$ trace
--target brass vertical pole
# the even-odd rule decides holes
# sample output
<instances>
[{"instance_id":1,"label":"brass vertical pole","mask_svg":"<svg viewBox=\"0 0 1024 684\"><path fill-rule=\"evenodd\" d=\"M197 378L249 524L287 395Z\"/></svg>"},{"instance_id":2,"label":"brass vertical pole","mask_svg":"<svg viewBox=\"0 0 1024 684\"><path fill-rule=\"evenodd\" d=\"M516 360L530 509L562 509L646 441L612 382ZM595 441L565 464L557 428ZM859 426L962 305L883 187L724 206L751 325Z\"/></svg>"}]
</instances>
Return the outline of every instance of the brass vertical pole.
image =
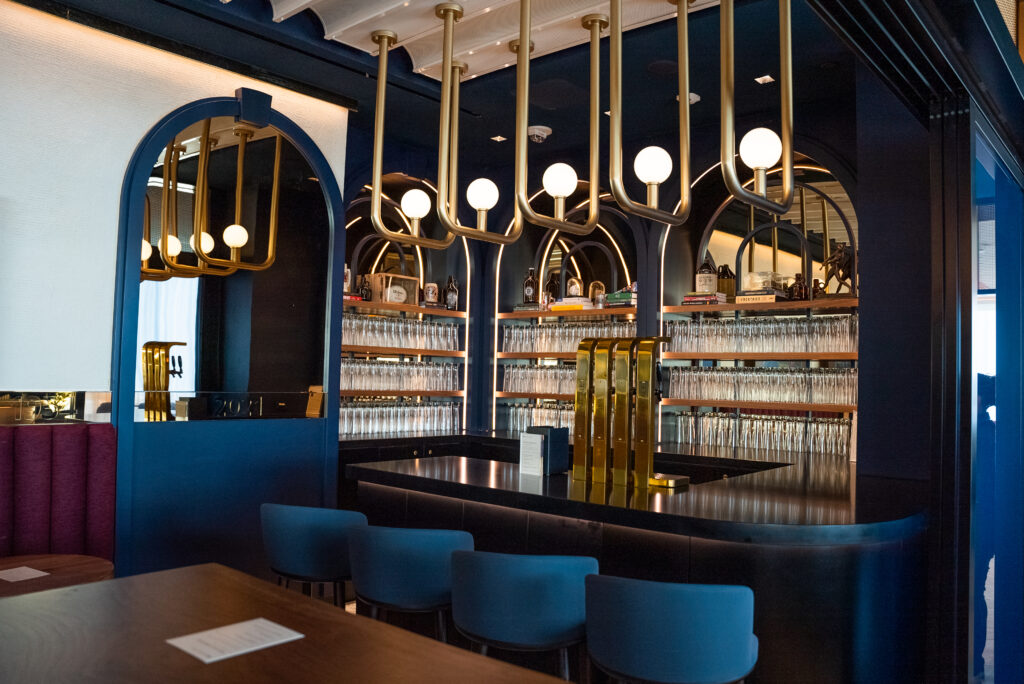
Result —
<instances>
[{"instance_id":1,"label":"brass vertical pole","mask_svg":"<svg viewBox=\"0 0 1024 684\"><path fill-rule=\"evenodd\" d=\"M572 480L589 481L592 462L591 445L592 398L592 373L593 353L597 340L592 338L586 338L580 342L577 352L577 376L575 398Z\"/></svg>"},{"instance_id":2,"label":"brass vertical pole","mask_svg":"<svg viewBox=\"0 0 1024 684\"><path fill-rule=\"evenodd\" d=\"M643 338L639 342L636 354L636 403L635 448L633 481L636 488L646 489L649 485L653 470L653 456L655 436L655 418L660 398L660 388L657 383L657 362L659 345L668 338L655 338Z\"/></svg>"},{"instance_id":3,"label":"brass vertical pole","mask_svg":"<svg viewBox=\"0 0 1024 684\"><path fill-rule=\"evenodd\" d=\"M753 272L755 269L755 258L756 238L749 242L748 263L748 272ZM753 205L749 205L748 235L753 232L755 225L755 209ZM738 288L741 284L737 284Z\"/></svg>"},{"instance_id":4,"label":"brass vertical pole","mask_svg":"<svg viewBox=\"0 0 1024 684\"><path fill-rule=\"evenodd\" d=\"M773 226L772 231L772 272L778 272L778 228ZM779 220L779 216L775 214L771 214L772 223L777 223Z\"/></svg>"},{"instance_id":5,"label":"brass vertical pole","mask_svg":"<svg viewBox=\"0 0 1024 684\"><path fill-rule=\"evenodd\" d=\"M612 364L612 358L618 342L615 338L599 340L594 351L593 381L594 393L592 480L596 483L608 483L610 479L610 469L611 463L609 446L611 427L609 417L612 395L612 389L609 374Z\"/></svg>"},{"instance_id":6,"label":"brass vertical pole","mask_svg":"<svg viewBox=\"0 0 1024 684\"><path fill-rule=\"evenodd\" d=\"M805 188L800 186L800 217L801 227L805 240L808 238L808 233L806 207L806 197ZM803 255L802 264L802 270L808 274L810 271L809 267L812 262L812 255L808 253Z\"/></svg>"},{"instance_id":7,"label":"brass vertical pole","mask_svg":"<svg viewBox=\"0 0 1024 684\"><path fill-rule=\"evenodd\" d=\"M828 259L831 253L828 218L828 207L826 202L823 198L821 201L822 225L823 255L823 261ZM827 281L824 285L826 293L828 290L828 284Z\"/></svg>"},{"instance_id":8,"label":"brass vertical pole","mask_svg":"<svg viewBox=\"0 0 1024 684\"><path fill-rule=\"evenodd\" d=\"M635 382L634 358L639 339L634 337L631 341L621 339L615 352L614 369L615 380L612 473L612 484L617 487L629 486L633 468L632 447L633 413L633 390Z\"/></svg>"}]
</instances>

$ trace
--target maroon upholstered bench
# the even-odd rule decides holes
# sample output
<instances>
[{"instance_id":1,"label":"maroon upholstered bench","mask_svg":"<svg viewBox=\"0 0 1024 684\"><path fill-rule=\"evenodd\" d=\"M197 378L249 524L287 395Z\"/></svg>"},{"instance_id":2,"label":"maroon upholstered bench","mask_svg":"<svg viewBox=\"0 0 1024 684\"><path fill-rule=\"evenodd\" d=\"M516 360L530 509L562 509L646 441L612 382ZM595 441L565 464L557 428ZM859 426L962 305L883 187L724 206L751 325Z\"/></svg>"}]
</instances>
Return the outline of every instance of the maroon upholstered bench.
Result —
<instances>
[{"instance_id":1,"label":"maroon upholstered bench","mask_svg":"<svg viewBox=\"0 0 1024 684\"><path fill-rule=\"evenodd\" d=\"M0 426L0 556L36 554L84 554L113 560L114 534L116 447L115 430L108 424Z\"/></svg>"}]
</instances>

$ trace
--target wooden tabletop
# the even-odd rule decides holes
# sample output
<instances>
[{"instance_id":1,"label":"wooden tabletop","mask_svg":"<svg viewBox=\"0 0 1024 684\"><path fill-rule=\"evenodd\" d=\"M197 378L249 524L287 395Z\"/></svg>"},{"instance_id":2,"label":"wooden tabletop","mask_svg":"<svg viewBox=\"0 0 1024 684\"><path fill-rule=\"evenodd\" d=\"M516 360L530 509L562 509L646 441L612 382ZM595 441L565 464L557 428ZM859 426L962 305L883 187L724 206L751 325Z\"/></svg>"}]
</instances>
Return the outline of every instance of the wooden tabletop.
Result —
<instances>
[{"instance_id":1,"label":"wooden tabletop","mask_svg":"<svg viewBox=\"0 0 1024 684\"><path fill-rule=\"evenodd\" d=\"M44 554L0 557L0 570L26 567L41 571L48 572L45 576L13 582L0 579L0 597L14 596L32 592L93 582L112 578L114 574L113 564L106 559L84 555L60 554Z\"/></svg>"},{"instance_id":2,"label":"wooden tabletop","mask_svg":"<svg viewBox=\"0 0 1024 684\"><path fill-rule=\"evenodd\" d=\"M384 623L365 618L217 564L205 564L9 598L0 599L0 682L209 682L214 683L251 682L476 682L526 684L559 681L551 677L447 645ZM305 638L206 665L164 640L260 617L305 634Z\"/></svg>"}]
</instances>

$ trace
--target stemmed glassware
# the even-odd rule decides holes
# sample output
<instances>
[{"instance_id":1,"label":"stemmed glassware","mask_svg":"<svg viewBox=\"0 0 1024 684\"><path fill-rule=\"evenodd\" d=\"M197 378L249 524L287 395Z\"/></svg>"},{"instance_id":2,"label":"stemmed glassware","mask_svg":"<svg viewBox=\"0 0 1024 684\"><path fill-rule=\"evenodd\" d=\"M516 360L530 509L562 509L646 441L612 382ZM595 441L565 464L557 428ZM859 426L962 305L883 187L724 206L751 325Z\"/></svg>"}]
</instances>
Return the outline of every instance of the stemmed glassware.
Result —
<instances>
[{"instance_id":1,"label":"stemmed glassware","mask_svg":"<svg viewBox=\"0 0 1024 684\"><path fill-rule=\"evenodd\" d=\"M459 351L460 325L453 323L446 323L413 319L348 314L343 318L342 331L343 344L355 346L382 347L402 349L420 349L436 351Z\"/></svg>"},{"instance_id":2,"label":"stemmed glassware","mask_svg":"<svg viewBox=\"0 0 1024 684\"><path fill-rule=\"evenodd\" d=\"M343 404L339 408L339 431L341 435L360 435L417 432L431 432L458 433L461 429L461 410L459 404L452 402L354 402Z\"/></svg>"},{"instance_id":3,"label":"stemmed glassware","mask_svg":"<svg viewBox=\"0 0 1024 684\"><path fill-rule=\"evenodd\" d=\"M527 326L504 324L502 334L502 351L509 353L571 353L576 351L581 340L585 338L636 337L636 321L596 321L594 322L561 322Z\"/></svg>"}]
</instances>

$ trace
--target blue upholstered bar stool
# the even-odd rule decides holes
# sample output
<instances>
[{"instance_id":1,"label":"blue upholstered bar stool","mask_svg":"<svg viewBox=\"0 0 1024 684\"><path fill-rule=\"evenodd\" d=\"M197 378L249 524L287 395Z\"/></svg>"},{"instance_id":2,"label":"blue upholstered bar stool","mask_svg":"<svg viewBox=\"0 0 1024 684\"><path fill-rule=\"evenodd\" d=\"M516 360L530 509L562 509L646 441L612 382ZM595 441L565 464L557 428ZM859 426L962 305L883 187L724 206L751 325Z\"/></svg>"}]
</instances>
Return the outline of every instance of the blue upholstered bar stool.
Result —
<instances>
[{"instance_id":1,"label":"blue upholstered bar stool","mask_svg":"<svg viewBox=\"0 0 1024 684\"><path fill-rule=\"evenodd\" d=\"M458 550L472 550L474 546L472 534L464 531L433 529L414 529L369 526L353 532L350 542L353 587L357 597L371 607L371 617L377 618L381 609L405 612L435 612L437 616L437 638L443 642L447 641L445 611L450 607L452 584L451 562L452 552Z\"/></svg>"},{"instance_id":2,"label":"blue upholstered bar stool","mask_svg":"<svg viewBox=\"0 0 1024 684\"><path fill-rule=\"evenodd\" d=\"M319 583L321 597L324 583L332 583L334 602L337 606L345 583L351 576L349 561L349 533L353 528L367 526L367 516L354 511L265 503L260 506L264 546L272 571L278 575L279 585L283 576L287 587L291 580L302 581L304 594L310 595L310 583Z\"/></svg>"},{"instance_id":3,"label":"blue upholstered bar stool","mask_svg":"<svg viewBox=\"0 0 1024 684\"><path fill-rule=\"evenodd\" d=\"M660 684L721 683L739 681L752 671L758 657L758 639L753 633L753 593L748 587L739 586L665 583L606 576L593 575L586 578L587 644L591 659L599 668L614 677L629 681L655 682Z\"/></svg>"},{"instance_id":4,"label":"blue upholstered bar stool","mask_svg":"<svg viewBox=\"0 0 1024 684\"><path fill-rule=\"evenodd\" d=\"M453 620L458 630L471 640L479 644L483 654L488 646L509 650L530 651L558 650L559 655L559 672L563 679L569 679L568 647L580 643L584 637L585 607L585 576L599 571L596 558L577 556L518 555L483 552L455 552L452 559L453 579L452 602Z\"/></svg>"}]
</instances>

